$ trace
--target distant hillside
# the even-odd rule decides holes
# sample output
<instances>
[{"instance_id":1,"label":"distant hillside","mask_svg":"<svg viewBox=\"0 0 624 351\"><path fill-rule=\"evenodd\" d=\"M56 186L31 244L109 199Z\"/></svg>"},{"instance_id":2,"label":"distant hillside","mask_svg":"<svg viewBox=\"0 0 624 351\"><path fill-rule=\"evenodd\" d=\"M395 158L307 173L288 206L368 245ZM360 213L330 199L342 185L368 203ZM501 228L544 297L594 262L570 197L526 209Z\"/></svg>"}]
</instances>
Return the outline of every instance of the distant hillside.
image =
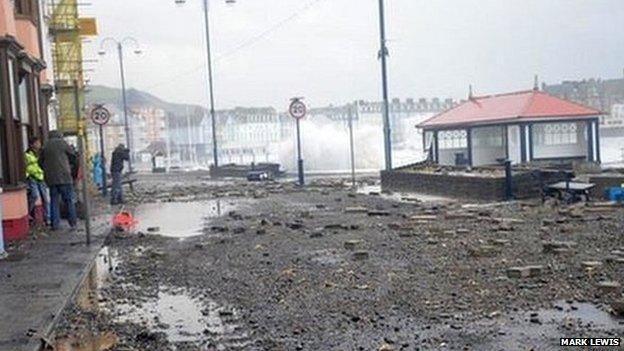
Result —
<instances>
[{"instance_id":1,"label":"distant hillside","mask_svg":"<svg viewBox=\"0 0 624 351\"><path fill-rule=\"evenodd\" d=\"M187 108L195 115L202 115L203 107L196 105L177 104L167 102L149 93L134 89L128 89L126 93L129 108L147 106L162 109L170 114L178 116L186 114ZM90 87L86 95L86 102L88 105L97 103L99 104L112 105L121 111L123 107L122 104L121 89L97 85Z\"/></svg>"}]
</instances>

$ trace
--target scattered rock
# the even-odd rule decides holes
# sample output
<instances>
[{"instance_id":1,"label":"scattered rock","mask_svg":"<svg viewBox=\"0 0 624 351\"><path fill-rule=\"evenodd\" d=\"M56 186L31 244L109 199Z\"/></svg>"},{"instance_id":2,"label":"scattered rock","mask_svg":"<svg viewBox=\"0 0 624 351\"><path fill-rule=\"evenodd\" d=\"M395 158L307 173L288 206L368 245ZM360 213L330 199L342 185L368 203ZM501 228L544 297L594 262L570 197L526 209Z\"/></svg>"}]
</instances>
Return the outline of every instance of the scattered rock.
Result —
<instances>
[{"instance_id":1,"label":"scattered rock","mask_svg":"<svg viewBox=\"0 0 624 351\"><path fill-rule=\"evenodd\" d=\"M580 264L586 269L594 269L598 267L602 266L602 262L598 261L584 261Z\"/></svg>"},{"instance_id":2,"label":"scattered rock","mask_svg":"<svg viewBox=\"0 0 624 351\"><path fill-rule=\"evenodd\" d=\"M621 289L621 285L616 281L601 281L596 285L602 293L607 293L605 294L614 293L618 293Z\"/></svg>"},{"instance_id":3,"label":"scattered rock","mask_svg":"<svg viewBox=\"0 0 624 351\"><path fill-rule=\"evenodd\" d=\"M555 251L557 249L563 249L570 250L576 247L576 243L571 241L543 241L542 244L544 253L551 253Z\"/></svg>"},{"instance_id":4,"label":"scattered rock","mask_svg":"<svg viewBox=\"0 0 624 351\"><path fill-rule=\"evenodd\" d=\"M468 250L470 255L474 257L491 257L497 255L500 251L496 247L489 245L482 245L475 248L471 248Z\"/></svg>"},{"instance_id":5,"label":"scattered rock","mask_svg":"<svg viewBox=\"0 0 624 351\"><path fill-rule=\"evenodd\" d=\"M620 316L624 316L624 299L620 299L611 303L611 307L613 311L614 314Z\"/></svg>"},{"instance_id":6,"label":"scattered rock","mask_svg":"<svg viewBox=\"0 0 624 351\"><path fill-rule=\"evenodd\" d=\"M506 272L508 277L514 279L532 277L536 277L540 275L543 271L544 267L540 265L528 265L530 266L516 267L512 267L508 268Z\"/></svg>"},{"instance_id":7,"label":"scattered rock","mask_svg":"<svg viewBox=\"0 0 624 351\"><path fill-rule=\"evenodd\" d=\"M367 215L370 216L390 216L391 214L390 212L381 210L369 210L368 212L367 210Z\"/></svg>"},{"instance_id":8,"label":"scattered rock","mask_svg":"<svg viewBox=\"0 0 624 351\"><path fill-rule=\"evenodd\" d=\"M357 251L353 253L353 258L356 260L367 260L369 257L369 252L367 251Z\"/></svg>"},{"instance_id":9,"label":"scattered rock","mask_svg":"<svg viewBox=\"0 0 624 351\"><path fill-rule=\"evenodd\" d=\"M286 223L286 227L288 227L290 229L297 230L303 228L303 224L299 222L289 222L291 223Z\"/></svg>"},{"instance_id":10,"label":"scattered rock","mask_svg":"<svg viewBox=\"0 0 624 351\"><path fill-rule=\"evenodd\" d=\"M348 250L353 250L363 242L360 240L349 240L351 241L346 241L344 244L344 248Z\"/></svg>"},{"instance_id":11,"label":"scattered rock","mask_svg":"<svg viewBox=\"0 0 624 351\"><path fill-rule=\"evenodd\" d=\"M367 213L368 211L368 209L364 207L346 207L344 211L346 213Z\"/></svg>"}]
</instances>

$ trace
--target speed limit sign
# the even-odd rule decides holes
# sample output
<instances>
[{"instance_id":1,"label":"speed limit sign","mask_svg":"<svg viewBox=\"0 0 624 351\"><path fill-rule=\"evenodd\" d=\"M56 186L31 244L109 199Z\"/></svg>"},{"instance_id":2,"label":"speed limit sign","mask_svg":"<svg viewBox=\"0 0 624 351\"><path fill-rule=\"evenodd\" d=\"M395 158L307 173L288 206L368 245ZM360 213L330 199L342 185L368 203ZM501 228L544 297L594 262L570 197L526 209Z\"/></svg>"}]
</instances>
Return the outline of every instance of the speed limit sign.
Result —
<instances>
[{"instance_id":1,"label":"speed limit sign","mask_svg":"<svg viewBox=\"0 0 624 351\"><path fill-rule=\"evenodd\" d=\"M92 120L94 124L100 125L104 125L108 123L110 119L111 116L109 111L105 107L100 105L101 106L97 106L93 109L92 110L90 115Z\"/></svg>"},{"instance_id":2,"label":"speed limit sign","mask_svg":"<svg viewBox=\"0 0 624 351\"><path fill-rule=\"evenodd\" d=\"M307 108L305 104L300 99L296 98L295 97L290 105L289 110L289 112L292 117L296 119L300 119L304 118L307 112Z\"/></svg>"}]
</instances>

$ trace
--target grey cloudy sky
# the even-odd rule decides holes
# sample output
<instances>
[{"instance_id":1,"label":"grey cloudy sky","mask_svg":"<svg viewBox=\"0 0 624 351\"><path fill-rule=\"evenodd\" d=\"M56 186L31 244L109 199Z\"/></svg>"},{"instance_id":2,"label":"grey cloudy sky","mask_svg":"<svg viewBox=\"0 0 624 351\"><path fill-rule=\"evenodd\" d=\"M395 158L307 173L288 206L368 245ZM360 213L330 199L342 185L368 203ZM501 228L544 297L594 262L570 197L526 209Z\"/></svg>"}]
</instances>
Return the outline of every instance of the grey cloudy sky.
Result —
<instances>
[{"instance_id":1,"label":"grey cloudy sky","mask_svg":"<svg viewBox=\"0 0 624 351\"><path fill-rule=\"evenodd\" d=\"M386 0L390 57L389 66L391 95L398 97L442 97L465 98L468 84L473 84L477 94L501 92L531 88L534 73L547 83L590 77L614 78L622 76L624 67L624 34L621 29L624 18L624 0ZM238 0L235 6L226 5L224 0L211 0L212 38L216 80L216 98L218 107L273 105L283 109L291 96L305 96L311 105L338 104L358 99L379 99L378 28L377 0ZM185 6L177 7L172 0L93 0L83 13L98 16L100 36L86 45L86 57L95 57L101 39L108 36L120 38L129 35L141 41L144 52L141 56L128 55L126 64L128 85L154 94L169 101L206 104L205 61L201 0L188 0ZM88 74L93 84L119 86L116 56L110 47L110 54L90 66L94 70Z\"/></svg>"}]
</instances>

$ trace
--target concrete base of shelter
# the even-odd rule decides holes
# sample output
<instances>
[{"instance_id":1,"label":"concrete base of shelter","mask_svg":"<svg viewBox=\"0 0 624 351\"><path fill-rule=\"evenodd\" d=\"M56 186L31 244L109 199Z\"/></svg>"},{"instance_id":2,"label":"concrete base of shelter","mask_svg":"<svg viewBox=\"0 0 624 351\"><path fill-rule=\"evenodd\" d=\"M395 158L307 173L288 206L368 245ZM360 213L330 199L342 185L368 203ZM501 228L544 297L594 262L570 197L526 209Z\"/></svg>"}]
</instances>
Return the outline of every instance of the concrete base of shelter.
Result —
<instances>
[{"instance_id":1,"label":"concrete base of shelter","mask_svg":"<svg viewBox=\"0 0 624 351\"><path fill-rule=\"evenodd\" d=\"M381 171L381 185L383 191L408 192L419 193L480 201L502 201L506 200L505 178L504 169L498 167L466 169L465 167L455 167L431 165L417 165L400 168L390 171ZM535 198L541 196L541 187L546 184L564 180L564 175L558 170L515 169L513 173L513 192L514 198L519 199Z\"/></svg>"}]
</instances>

